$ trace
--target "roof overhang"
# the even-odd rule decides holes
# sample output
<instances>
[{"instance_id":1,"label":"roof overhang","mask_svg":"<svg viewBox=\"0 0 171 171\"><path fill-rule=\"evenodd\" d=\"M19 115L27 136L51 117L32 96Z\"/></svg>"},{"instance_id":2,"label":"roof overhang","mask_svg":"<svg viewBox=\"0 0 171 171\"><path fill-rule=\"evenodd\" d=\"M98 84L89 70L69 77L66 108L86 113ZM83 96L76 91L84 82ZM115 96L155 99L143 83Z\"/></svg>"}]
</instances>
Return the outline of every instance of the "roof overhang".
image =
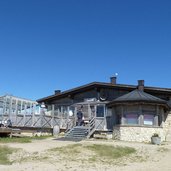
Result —
<instances>
[{"instance_id":1,"label":"roof overhang","mask_svg":"<svg viewBox=\"0 0 171 171\"><path fill-rule=\"evenodd\" d=\"M159 103L155 101L124 101L120 102L118 101L116 102L109 102L107 105L107 107L111 108L112 107L120 106L129 105L149 105L162 106L168 110L170 110L171 109L171 105L170 107L167 102L162 102L164 103L161 102Z\"/></svg>"},{"instance_id":2,"label":"roof overhang","mask_svg":"<svg viewBox=\"0 0 171 171\"><path fill-rule=\"evenodd\" d=\"M74 95L81 92L90 90L90 89L107 88L123 90L131 91L136 89L138 87L134 85L117 84L106 83L98 82L92 82L92 83L77 87L60 93L61 94L56 94L42 98L37 100L37 102L42 103L40 102L45 102L66 97ZM171 97L171 89L167 88L150 87L144 87L144 91L150 93L154 93L169 94Z\"/></svg>"}]
</instances>

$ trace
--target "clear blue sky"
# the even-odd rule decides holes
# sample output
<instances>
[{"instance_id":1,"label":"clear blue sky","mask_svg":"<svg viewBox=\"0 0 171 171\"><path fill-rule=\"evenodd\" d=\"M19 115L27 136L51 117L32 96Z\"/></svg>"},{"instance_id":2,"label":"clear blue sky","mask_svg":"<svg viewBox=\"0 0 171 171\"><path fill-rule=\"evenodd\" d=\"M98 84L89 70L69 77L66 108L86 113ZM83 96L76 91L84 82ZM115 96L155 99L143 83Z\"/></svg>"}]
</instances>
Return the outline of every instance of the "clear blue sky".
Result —
<instances>
[{"instance_id":1,"label":"clear blue sky","mask_svg":"<svg viewBox=\"0 0 171 171\"><path fill-rule=\"evenodd\" d=\"M137 84L137 79L144 79L147 86L171 87L171 0L71 0L0 0L0 94L9 93L14 95L31 99L37 99L52 94L55 89L65 90L95 81L108 82L110 76L119 73L118 78L118 83Z\"/></svg>"}]
</instances>

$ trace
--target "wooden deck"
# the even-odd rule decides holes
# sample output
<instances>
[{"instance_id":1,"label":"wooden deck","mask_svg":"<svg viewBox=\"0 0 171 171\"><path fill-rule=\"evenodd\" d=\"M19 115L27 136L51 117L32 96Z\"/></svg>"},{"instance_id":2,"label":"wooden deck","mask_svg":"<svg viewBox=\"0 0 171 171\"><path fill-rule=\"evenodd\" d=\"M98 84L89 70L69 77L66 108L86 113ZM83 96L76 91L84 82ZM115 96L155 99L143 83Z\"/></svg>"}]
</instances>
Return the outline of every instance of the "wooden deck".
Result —
<instances>
[{"instance_id":1,"label":"wooden deck","mask_svg":"<svg viewBox=\"0 0 171 171\"><path fill-rule=\"evenodd\" d=\"M11 128L1 127L0 128L0 134L11 134L12 133L12 129Z\"/></svg>"}]
</instances>

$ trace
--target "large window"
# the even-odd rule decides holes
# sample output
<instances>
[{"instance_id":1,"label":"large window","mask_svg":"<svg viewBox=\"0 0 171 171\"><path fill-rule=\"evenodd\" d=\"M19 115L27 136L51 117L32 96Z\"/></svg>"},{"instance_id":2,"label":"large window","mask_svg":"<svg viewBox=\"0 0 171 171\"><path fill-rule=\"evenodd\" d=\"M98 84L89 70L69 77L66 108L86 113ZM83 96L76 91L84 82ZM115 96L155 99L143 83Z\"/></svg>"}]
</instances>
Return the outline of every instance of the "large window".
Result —
<instances>
[{"instance_id":1,"label":"large window","mask_svg":"<svg viewBox=\"0 0 171 171\"><path fill-rule=\"evenodd\" d=\"M150 114L144 114L144 125L154 125L154 115Z\"/></svg>"},{"instance_id":2,"label":"large window","mask_svg":"<svg viewBox=\"0 0 171 171\"><path fill-rule=\"evenodd\" d=\"M154 116L156 115L157 111L156 110L156 106L152 106L144 105L142 108L142 112L144 120L143 121L144 126L145 125L149 125L150 126L155 125L154 120ZM157 124L158 126L158 123Z\"/></svg>"},{"instance_id":3,"label":"large window","mask_svg":"<svg viewBox=\"0 0 171 171\"><path fill-rule=\"evenodd\" d=\"M125 115L126 121L126 123L129 124L138 124L138 114L132 113L128 113Z\"/></svg>"},{"instance_id":4,"label":"large window","mask_svg":"<svg viewBox=\"0 0 171 171\"><path fill-rule=\"evenodd\" d=\"M96 117L104 117L105 109L103 105L97 105L96 113Z\"/></svg>"}]
</instances>

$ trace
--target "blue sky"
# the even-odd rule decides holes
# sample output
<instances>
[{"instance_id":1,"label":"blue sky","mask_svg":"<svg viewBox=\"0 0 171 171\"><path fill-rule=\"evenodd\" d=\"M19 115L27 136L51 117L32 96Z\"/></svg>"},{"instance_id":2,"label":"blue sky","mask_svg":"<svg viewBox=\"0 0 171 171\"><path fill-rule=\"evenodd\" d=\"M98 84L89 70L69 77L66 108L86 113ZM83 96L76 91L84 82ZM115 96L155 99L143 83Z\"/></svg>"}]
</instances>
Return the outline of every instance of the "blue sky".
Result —
<instances>
[{"instance_id":1,"label":"blue sky","mask_svg":"<svg viewBox=\"0 0 171 171\"><path fill-rule=\"evenodd\" d=\"M9 93L14 95L31 99L37 99L52 94L55 89L65 90L95 81L108 82L110 77L118 72L118 83L137 84L137 79L145 79L145 85L171 88L171 0L119 0L45 0L6 0L0 2L0 94Z\"/></svg>"}]
</instances>

